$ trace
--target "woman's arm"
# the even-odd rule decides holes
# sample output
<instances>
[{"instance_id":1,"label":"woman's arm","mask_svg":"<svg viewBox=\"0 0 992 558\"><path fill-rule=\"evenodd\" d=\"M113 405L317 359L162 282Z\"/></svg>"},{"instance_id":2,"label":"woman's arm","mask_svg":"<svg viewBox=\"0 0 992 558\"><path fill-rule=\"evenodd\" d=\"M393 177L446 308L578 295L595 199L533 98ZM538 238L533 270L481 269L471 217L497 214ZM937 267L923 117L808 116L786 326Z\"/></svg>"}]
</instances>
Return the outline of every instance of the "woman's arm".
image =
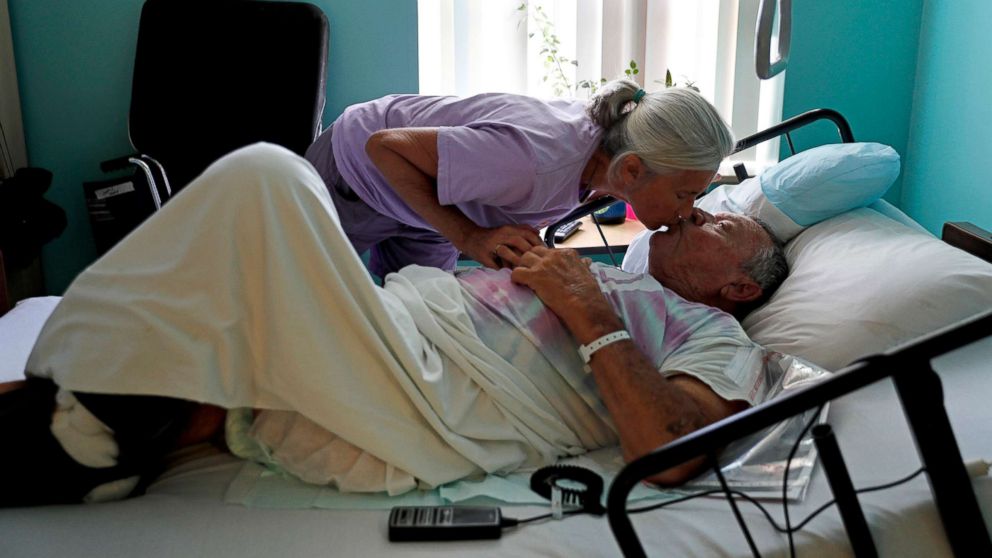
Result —
<instances>
[{"instance_id":1,"label":"woman's arm","mask_svg":"<svg viewBox=\"0 0 992 558\"><path fill-rule=\"evenodd\" d=\"M377 131L371 136L366 144L366 153L401 198L459 250L487 267L500 268L502 263L495 255L496 248L501 245L510 247L517 253L522 253L542 243L536 231L524 225L507 225L491 229L478 226L467 217L455 206L441 206L438 197L436 183L438 171L437 128L398 128Z\"/></svg>"},{"instance_id":2,"label":"woman's arm","mask_svg":"<svg viewBox=\"0 0 992 558\"><path fill-rule=\"evenodd\" d=\"M608 345L594 353L590 362L597 386L605 404L619 431L621 446L625 459L630 461L676 439L746 408L746 403L726 401L703 383L687 375L662 376L630 339ZM588 261L580 258L573 250L555 250L539 247L515 260L516 266L511 276L513 281L530 286L546 305L557 314L579 343L587 344L606 334L625 328L588 269ZM666 485L681 484L696 475L705 462L700 458L649 478L653 482Z\"/></svg>"}]
</instances>

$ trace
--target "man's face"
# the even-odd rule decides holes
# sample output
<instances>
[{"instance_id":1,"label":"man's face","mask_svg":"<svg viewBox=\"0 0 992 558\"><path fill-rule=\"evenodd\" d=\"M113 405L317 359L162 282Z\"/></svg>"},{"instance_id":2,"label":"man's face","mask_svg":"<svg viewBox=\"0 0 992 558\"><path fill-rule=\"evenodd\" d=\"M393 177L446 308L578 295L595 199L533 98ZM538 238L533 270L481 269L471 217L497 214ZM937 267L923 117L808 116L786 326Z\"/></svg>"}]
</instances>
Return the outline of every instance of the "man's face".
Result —
<instances>
[{"instance_id":1,"label":"man's face","mask_svg":"<svg viewBox=\"0 0 992 558\"><path fill-rule=\"evenodd\" d=\"M742 269L742 264L752 257L758 250L770 242L763 228L754 220L745 216L729 213L710 214L696 209L690 218L664 232L658 232L651 235L648 272L664 285L687 299L715 305L713 297L718 296L722 287L746 277Z\"/></svg>"}]
</instances>

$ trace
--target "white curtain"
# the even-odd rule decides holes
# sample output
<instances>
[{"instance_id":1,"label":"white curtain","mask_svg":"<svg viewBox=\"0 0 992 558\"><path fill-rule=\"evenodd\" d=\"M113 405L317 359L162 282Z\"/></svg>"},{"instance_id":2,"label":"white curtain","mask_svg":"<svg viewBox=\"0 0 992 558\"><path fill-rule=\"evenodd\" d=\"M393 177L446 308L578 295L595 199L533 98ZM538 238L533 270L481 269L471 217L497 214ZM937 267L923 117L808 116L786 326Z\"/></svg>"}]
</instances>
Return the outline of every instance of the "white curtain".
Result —
<instances>
[{"instance_id":1,"label":"white curtain","mask_svg":"<svg viewBox=\"0 0 992 558\"><path fill-rule=\"evenodd\" d=\"M17 81L7 0L0 0L0 178L10 177L16 169L27 165L27 160Z\"/></svg>"},{"instance_id":2,"label":"white curtain","mask_svg":"<svg viewBox=\"0 0 992 558\"><path fill-rule=\"evenodd\" d=\"M636 61L638 73L630 75L648 91L664 88L667 70L678 85L693 84L716 106L740 138L781 121L783 74L762 83L755 76L753 50L758 0L419 0L420 90L423 94L467 95L489 91L505 91L540 96L587 96L592 89L579 84L626 76L631 61ZM738 154L733 160L757 161L748 167L752 172L777 160L778 142L766 142L756 152ZM548 29L556 42L555 62L565 59L563 64L548 62Z\"/></svg>"}]
</instances>

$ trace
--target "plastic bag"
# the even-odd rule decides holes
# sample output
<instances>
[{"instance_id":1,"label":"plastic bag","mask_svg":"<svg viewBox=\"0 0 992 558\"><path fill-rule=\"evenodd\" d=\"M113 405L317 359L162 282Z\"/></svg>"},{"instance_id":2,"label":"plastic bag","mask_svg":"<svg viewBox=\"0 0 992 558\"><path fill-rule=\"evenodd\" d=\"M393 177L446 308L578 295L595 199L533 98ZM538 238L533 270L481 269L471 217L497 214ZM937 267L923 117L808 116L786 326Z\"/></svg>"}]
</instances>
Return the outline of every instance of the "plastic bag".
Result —
<instances>
[{"instance_id":1,"label":"plastic bag","mask_svg":"<svg viewBox=\"0 0 992 558\"><path fill-rule=\"evenodd\" d=\"M781 499L788 456L799 435L818 411L814 408L736 441L723 450L719 458L721 469L729 488L742 491L753 497ZM793 356L766 350L763 365L767 389L766 400L789 394L827 377L830 373L824 369ZM800 500L804 498L817 457L817 452L811 434L807 431L790 463L786 495L789 500ZM715 472L710 472L686 484L684 489L691 491L721 487ZM825 421L829 407L825 405L816 421Z\"/></svg>"}]
</instances>

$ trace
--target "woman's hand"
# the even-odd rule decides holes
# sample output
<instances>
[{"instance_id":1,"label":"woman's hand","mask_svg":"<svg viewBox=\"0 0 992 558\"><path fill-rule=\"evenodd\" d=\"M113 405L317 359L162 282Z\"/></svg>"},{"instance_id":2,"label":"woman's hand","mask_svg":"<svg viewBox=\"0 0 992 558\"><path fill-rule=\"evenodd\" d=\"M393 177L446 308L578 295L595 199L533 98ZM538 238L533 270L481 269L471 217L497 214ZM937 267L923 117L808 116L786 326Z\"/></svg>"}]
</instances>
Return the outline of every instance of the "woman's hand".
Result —
<instances>
[{"instance_id":1,"label":"woman's hand","mask_svg":"<svg viewBox=\"0 0 992 558\"><path fill-rule=\"evenodd\" d=\"M580 343L588 343L603 335L623 328L622 324L600 289L599 285L589 269L590 260L579 256L576 251L568 249L555 249L539 246L522 255L512 254L505 248L500 248L498 252L501 258L514 268L510 278L513 282L530 287L546 306L556 314Z\"/></svg>"},{"instance_id":2,"label":"woman's hand","mask_svg":"<svg viewBox=\"0 0 992 558\"><path fill-rule=\"evenodd\" d=\"M497 269L504 267L512 267L519 257L535 247L544 245L534 228L524 225L505 225L495 228L479 228L472 233L465 236L463 240L454 244L460 251L486 267Z\"/></svg>"}]
</instances>

